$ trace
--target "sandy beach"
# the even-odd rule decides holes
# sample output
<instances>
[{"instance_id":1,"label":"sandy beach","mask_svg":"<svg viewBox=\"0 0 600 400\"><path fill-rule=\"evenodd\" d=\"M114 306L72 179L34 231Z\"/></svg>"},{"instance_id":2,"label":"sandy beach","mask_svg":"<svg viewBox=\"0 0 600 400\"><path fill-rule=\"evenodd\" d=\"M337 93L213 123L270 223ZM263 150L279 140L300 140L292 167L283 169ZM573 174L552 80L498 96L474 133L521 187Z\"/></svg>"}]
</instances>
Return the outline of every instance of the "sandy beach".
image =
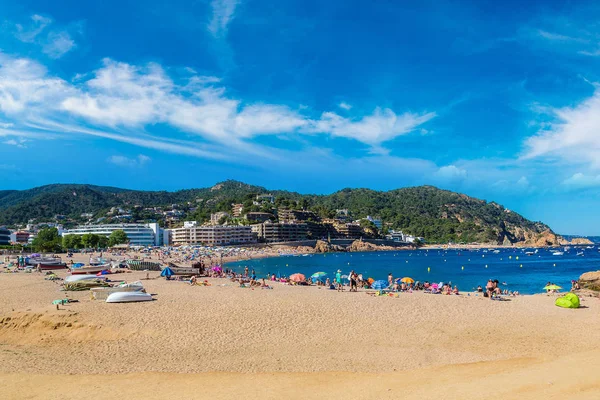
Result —
<instances>
[{"instance_id":1,"label":"sandy beach","mask_svg":"<svg viewBox=\"0 0 600 400\"><path fill-rule=\"evenodd\" d=\"M600 396L600 380L597 375L600 365L600 299L583 297L583 309L571 310L556 308L552 296L522 296L500 303L472 295L451 296L404 293L395 298L278 284L272 290L244 288L226 279L209 279L211 286L195 286L158 277L159 272L151 272L149 280L143 280L147 292L156 294L153 302L131 304L110 304L90 299L90 292L67 292L76 302L56 308L51 301L65 296L57 282L45 280L41 273L0 273L0 383L11 399L79 398L94 388L95 397L108 399L119 393L134 398L242 398L427 398L443 392L442 398L475 397L487 391L505 398L558 398L568 394L591 399ZM146 271L111 275L112 279L138 280L146 278Z\"/></svg>"}]
</instances>

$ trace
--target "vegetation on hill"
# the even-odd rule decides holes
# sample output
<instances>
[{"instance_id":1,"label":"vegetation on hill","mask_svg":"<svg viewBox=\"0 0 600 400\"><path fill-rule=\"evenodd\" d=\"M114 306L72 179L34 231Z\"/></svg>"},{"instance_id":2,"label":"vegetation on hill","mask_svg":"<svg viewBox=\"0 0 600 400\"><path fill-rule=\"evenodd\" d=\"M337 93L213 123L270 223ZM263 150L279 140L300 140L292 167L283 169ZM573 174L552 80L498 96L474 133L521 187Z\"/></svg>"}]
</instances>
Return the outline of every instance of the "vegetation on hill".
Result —
<instances>
[{"instance_id":1,"label":"vegetation on hill","mask_svg":"<svg viewBox=\"0 0 600 400\"><path fill-rule=\"evenodd\" d=\"M268 191L264 188L230 180L217 184L210 188L182 190L174 192L158 191L139 191L89 185L50 185L22 191L0 191L0 224L13 225L26 223L32 218L38 222L51 221L58 217L76 223L84 221L82 214L87 213L92 214L94 219L107 216L111 208L118 207L131 211L130 221L163 221L163 216L147 209L151 207L159 207L163 210L180 209L185 219L203 222L209 220L210 214L219 211L231 212L232 203L243 204L244 212L257 211L275 213L278 207L312 210L320 218L333 218L339 209L347 209L353 219L363 218L368 215L380 217L383 221L383 233L390 229L401 230L406 233L423 237L429 242L475 242L498 243L533 241L542 237L543 232L553 234L549 227L539 222L532 222L498 204L429 186L413 187L383 192L366 189L344 189L329 195L306 195L284 191ZM255 203L255 196L268 193L275 197L274 205L269 202Z\"/></svg>"}]
</instances>

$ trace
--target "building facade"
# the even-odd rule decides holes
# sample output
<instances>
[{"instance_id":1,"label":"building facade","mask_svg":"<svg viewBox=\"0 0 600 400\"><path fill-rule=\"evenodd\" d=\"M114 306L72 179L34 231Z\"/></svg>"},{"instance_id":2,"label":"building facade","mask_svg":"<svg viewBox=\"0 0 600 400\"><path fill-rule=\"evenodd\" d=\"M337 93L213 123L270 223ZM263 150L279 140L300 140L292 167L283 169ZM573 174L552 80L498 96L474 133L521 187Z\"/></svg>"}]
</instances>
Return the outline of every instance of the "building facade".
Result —
<instances>
[{"instance_id":1,"label":"building facade","mask_svg":"<svg viewBox=\"0 0 600 400\"><path fill-rule=\"evenodd\" d=\"M11 233L9 230L3 227L0 227L0 245L10 245L11 241L10 239Z\"/></svg>"},{"instance_id":2,"label":"building facade","mask_svg":"<svg viewBox=\"0 0 600 400\"><path fill-rule=\"evenodd\" d=\"M163 244L163 230L159 227L158 223L140 224L128 224L124 223L121 224L83 225L63 232L62 236L73 234L77 235L94 234L106 236L108 237L113 232L117 230L123 230L126 234L129 240L129 244L135 246L159 246Z\"/></svg>"},{"instance_id":3,"label":"building facade","mask_svg":"<svg viewBox=\"0 0 600 400\"><path fill-rule=\"evenodd\" d=\"M213 226L194 226L186 228L180 228L171 230L171 244L176 245L191 245L198 244L208 246L219 246L239 244L248 244L257 242L250 226L224 225L215 225Z\"/></svg>"},{"instance_id":4,"label":"building facade","mask_svg":"<svg viewBox=\"0 0 600 400\"><path fill-rule=\"evenodd\" d=\"M259 241L269 243L306 240L308 228L306 223L272 223L268 221L262 224L252 225L252 231L256 234Z\"/></svg>"}]
</instances>

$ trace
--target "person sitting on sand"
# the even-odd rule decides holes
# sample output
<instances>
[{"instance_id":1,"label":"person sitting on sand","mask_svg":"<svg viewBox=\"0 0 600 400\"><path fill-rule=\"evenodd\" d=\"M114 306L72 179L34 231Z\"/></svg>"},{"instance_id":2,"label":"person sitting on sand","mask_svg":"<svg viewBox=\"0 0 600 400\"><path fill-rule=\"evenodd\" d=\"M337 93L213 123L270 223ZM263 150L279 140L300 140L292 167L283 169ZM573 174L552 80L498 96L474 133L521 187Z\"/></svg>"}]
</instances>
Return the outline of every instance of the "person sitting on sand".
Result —
<instances>
[{"instance_id":1,"label":"person sitting on sand","mask_svg":"<svg viewBox=\"0 0 600 400\"><path fill-rule=\"evenodd\" d=\"M480 284L477 288L477 292L482 293L483 291L482 287Z\"/></svg>"},{"instance_id":2,"label":"person sitting on sand","mask_svg":"<svg viewBox=\"0 0 600 400\"><path fill-rule=\"evenodd\" d=\"M455 285L452 291L453 294L458 295L460 294L458 289L456 285Z\"/></svg>"},{"instance_id":3,"label":"person sitting on sand","mask_svg":"<svg viewBox=\"0 0 600 400\"><path fill-rule=\"evenodd\" d=\"M329 278L326 278L325 285L325 286L329 287L331 286L331 282Z\"/></svg>"},{"instance_id":4,"label":"person sitting on sand","mask_svg":"<svg viewBox=\"0 0 600 400\"><path fill-rule=\"evenodd\" d=\"M190 280L190 285L196 285L197 281L197 277L194 275L193 275Z\"/></svg>"}]
</instances>

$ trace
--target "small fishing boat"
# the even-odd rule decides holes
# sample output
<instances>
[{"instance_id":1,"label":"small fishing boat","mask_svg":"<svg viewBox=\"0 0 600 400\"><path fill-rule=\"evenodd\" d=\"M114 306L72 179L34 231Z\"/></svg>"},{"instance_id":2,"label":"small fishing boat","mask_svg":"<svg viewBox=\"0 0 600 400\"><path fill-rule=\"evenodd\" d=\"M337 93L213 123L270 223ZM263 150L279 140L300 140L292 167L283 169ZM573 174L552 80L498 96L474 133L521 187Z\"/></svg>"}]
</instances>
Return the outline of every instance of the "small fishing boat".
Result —
<instances>
[{"instance_id":1,"label":"small fishing boat","mask_svg":"<svg viewBox=\"0 0 600 400\"><path fill-rule=\"evenodd\" d=\"M579 252L575 255L578 256L584 256L584 252Z\"/></svg>"},{"instance_id":2,"label":"small fishing boat","mask_svg":"<svg viewBox=\"0 0 600 400\"><path fill-rule=\"evenodd\" d=\"M65 283L69 283L81 281L86 280L92 280L96 279L100 280L104 280L107 278L103 277L99 277L95 275L73 275L67 276L64 280Z\"/></svg>"},{"instance_id":3,"label":"small fishing boat","mask_svg":"<svg viewBox=\"0 0 600 400\"><path fill-rule=\"evenodd\" d=\"M564 255L564 252L558 251L556 251L551 254L554 256L560 256Z\"/></svg>"},{"instance_id":4,"label":"small fishing boat","mask_svg":"<svg viewBox=\"0 0 600 400\"><path fill-rule=\"evenodd\" d=\"M72 268L71 270L71 274L75 275L84 274L95 274L104 270L110 270L111 268L111 264L103 264L105 265L93 266L84 267Z\"/></svg>"},{"instance_id":5,"label":"small fishing boat","mask_svg":"<svg viewBox=\"0 0 600 400\"><path fill-rule=\"evenodd\" d=\"M111 294L121 292L143 292L144 290L143 286L118 286L116 287L104 287L92 288L90 289L91 293L93 299L98 300L106 300Z\"/></svg>"},{"instance_id":6,"label":"small fishing boat","mask_svg":"<svg viewBox=\"0 0 600 400\"><path fill-rule=\"evenodd\" d=\"M119 292L113 293L108 296L106 300L107 303L118 303L135 302L152 301L152 295L147 293L137 291L135 292Z\"/></svg>"},{"instance_id":7,"label":"small fishing boat","mask_svg":"<svg viewBox=\"0 0 600 400\"><path fill-rule=\"evenodd\" d=\"M48 264L44 263L39 263L38 265L37 263L37 268L42 271L51 270L58 270L67 268L66 264L62 263L52 263Z\"/></svg>"}]
</instances>

